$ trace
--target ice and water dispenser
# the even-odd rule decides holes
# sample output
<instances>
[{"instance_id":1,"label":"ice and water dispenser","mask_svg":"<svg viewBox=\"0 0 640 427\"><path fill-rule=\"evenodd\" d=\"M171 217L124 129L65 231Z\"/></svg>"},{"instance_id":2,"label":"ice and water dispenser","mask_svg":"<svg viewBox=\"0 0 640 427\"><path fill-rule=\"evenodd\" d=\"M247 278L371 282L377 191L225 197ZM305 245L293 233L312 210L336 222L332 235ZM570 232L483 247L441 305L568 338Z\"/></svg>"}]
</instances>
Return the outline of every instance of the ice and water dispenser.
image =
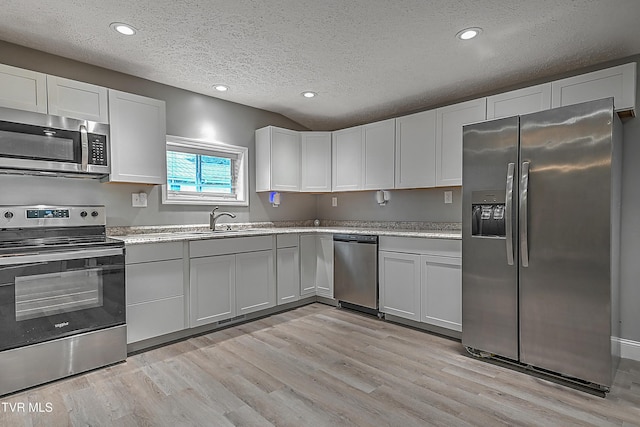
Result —
<instances>
[{"instance_id":1,"label":"ice and water dispenser","mask_svg":"<svg viewBox=\"0 0 640 427\"><path fill-rule=\"evenodd\" d=\"M489 237L505 237L505 193L504 190L500 191L476 191L472 192L472 232L472 236Z\"/></svg>"}]
</instances>

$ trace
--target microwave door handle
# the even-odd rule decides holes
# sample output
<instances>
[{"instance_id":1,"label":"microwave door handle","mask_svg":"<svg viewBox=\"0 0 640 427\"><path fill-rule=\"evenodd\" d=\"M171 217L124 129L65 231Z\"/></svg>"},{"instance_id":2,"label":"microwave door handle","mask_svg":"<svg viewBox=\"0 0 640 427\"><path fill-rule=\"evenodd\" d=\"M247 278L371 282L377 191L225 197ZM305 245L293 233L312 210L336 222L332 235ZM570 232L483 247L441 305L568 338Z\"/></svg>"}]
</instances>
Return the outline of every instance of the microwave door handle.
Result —
<instances>
[{"instance_id":1,"label":"microwave door handle","mask_svg":"<svg viewBox=\"0 0 640 427\"><path fill-rule=\"evenodd\" d=\"M88 169L89 147L88 140L88 136L87 129L85 125L80 125L81 150L81 170L86 172Z\"/></svg>"},{"instance_id":2,"label":"microwave door handle","mask_svg":"<svg viewBox=\"0 0 640 427\"><path fill-rule=\"evenodd\" d=\"M519 227L520 231L521 257L522 267L529 267L528 239L528 188L529 176L530 162L523 162L522 165L520 198L520 222Z\"/></svg>"},{"instance_id":3,"label":"microwave door handle","mask_svg":"<svg viewBox=\"0 0 640 427\"><path fill-rule=\"evenodd\" d=\"M515 163L508 163L508 166L506 182L505 207L505 233L507 261L508 265L514 265L513 233L512 214L513 183L515 168Z\"/></svg>"},{"instance_id":4,"label":"microwave door handle","mask_svg":"<svg viewBox=\"0 0 640 427\"><path fill-rule=\"evenodd\" d=\"M74 251L60 252L50 252L20 255L19 254L8 256L0 257L0 266L8 266L55 261L59 261L77 259L84 259L100 257L123 255L124 251L123 248L108 248L106 249L90 249Z\"/></svg>"}]
</instances>

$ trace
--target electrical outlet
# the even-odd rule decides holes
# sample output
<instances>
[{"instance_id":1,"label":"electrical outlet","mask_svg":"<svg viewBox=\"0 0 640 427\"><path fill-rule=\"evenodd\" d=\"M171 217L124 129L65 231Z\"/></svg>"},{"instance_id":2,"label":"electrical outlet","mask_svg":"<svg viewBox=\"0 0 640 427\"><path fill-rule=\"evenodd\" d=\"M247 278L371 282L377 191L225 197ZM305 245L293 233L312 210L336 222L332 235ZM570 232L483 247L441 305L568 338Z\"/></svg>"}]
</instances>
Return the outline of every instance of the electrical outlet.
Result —
<instances>
[{"instance_id":1,"label":"electrical outlet","mask_svg":"<svg viewBox=\"0 0 640 427\"><path fill-rule=\"evenodd\" d=\"M337 207L338 205L338 198L334 196L333 198L332 196L332 207Z\"/></svg>"},{"instance_id":2,"label":"electrical outlet","mask_svg":"<svg viewBox=\"0 0 640 427\"><path fill-rule=\"evenodd\" d=\"M147 195L144 191L139 193L132 193L132 207L147 207Z\"/></svg>"},{"instance_id":3,"label":"electrical outlet","mask_svg":"<svg viewBox=\"0 0 640 427\"><path fill-rule=\"evenodd\" d=\"M452 191L445 191L444 194L444 203L447 204L451 204L452 202Z\"/></svg>"}]
</instances>

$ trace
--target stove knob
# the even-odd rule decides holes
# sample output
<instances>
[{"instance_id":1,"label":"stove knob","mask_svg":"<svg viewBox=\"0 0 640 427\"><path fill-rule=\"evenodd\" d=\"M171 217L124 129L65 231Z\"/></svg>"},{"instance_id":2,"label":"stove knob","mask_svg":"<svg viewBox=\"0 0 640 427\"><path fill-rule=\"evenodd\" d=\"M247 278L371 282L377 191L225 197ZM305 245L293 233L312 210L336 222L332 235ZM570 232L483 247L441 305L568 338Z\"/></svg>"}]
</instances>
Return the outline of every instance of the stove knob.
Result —
<instances>
[{"instance_id":1,"label":"stove knob","mask_svg":"<svg viewBox=\"0 0 640 427\"><path fill-rule=\"evenodd\" d=\"M6 211L4 214L4 216L6 219L10 219L13 218L14 214L10 211Z\"/></svg>"},{"instance_id":2,"label":"stove knob","mask_svg":"<svg viewBox=\"0 0 640 427\"><path fill-rule=\"evenodd\" d=\"M96 211L92 211L91 215L92 217L96 217L100 214Z\"/></svg>"},{"instance_id":3,"label":"stove knob","mask_svg":"<svg viewBox=\"0 0 640 427\"><path fill-rule=\"evenodd\" d=\"M80 215L83 219L84 218L87 216L87 212L85 211L81 211Z\"/></svg>"}]
</instances>

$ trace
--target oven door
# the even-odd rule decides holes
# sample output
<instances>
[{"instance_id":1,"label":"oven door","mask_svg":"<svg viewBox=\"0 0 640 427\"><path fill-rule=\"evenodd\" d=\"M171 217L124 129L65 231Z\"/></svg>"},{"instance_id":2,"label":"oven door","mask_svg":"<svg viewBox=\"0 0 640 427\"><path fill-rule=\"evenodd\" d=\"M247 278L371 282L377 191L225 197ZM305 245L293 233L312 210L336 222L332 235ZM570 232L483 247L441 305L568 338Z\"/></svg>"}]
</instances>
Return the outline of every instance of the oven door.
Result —
<instances>
[{"instance_id":1,"label":"oven door","mask_svg":"<svg viewBox=\"0 0 640 427\"><path fill-rule=\"evenodd\" d=\"M0 351L118 325L125 324L125 286L124 249L119 247L112 248L87 249L64 252L48 252L0 257Z\"/></svg>"}]
</instances>

